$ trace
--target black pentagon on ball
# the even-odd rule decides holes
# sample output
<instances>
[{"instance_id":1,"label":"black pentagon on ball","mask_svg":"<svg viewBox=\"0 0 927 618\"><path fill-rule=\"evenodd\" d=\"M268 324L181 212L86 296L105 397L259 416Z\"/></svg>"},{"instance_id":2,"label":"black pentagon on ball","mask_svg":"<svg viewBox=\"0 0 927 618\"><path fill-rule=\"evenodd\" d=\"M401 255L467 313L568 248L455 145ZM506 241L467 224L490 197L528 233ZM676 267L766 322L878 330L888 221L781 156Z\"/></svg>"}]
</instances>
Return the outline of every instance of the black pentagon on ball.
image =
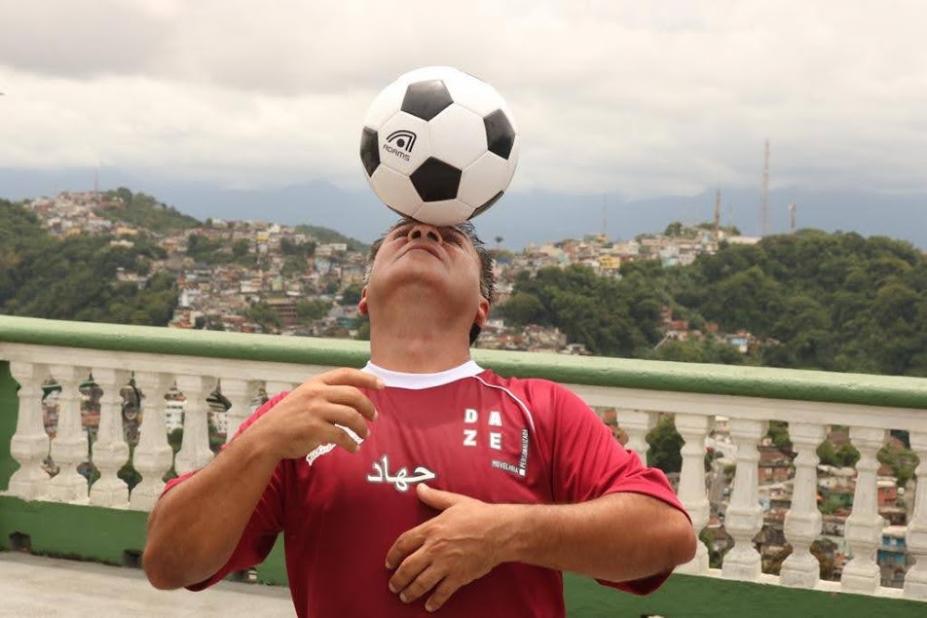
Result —
<instances>
[{"instance_id":1,"label":"black pentagon on ball","mask_svg":"<svg viewBox=\"0 0 927 618\"><path fill-rule=\"evenodd\" d=\"M462 171L434 157L430 157L417 168L410 176L413 185L423 201L428 202L454 199L457 195L461 177Z\"/></svg>"},{"instance_id":2,"label":"black pentagon on ball","mask_svg":"<svg viewBox=\"0 0 927 618\"><path fill-rule=\"evenodd\" d=\"M475 209L468 219L472 219L481 214L487 210L497 202L503 195L504 191L499 191L498 193L482 205Z\"/></svg>"},{"instance_id":3,"label":"black pentagon on ball","mask_svg":"<svg viewBox=\"0 0 927 618\"><path fill-rule=\"evenodd\" d=\"M377 131L365 127L362 132L360 147L360 156L363 164L368 176L372 175L379 165L380 162L378 144L378 136Z\"/></svg>"},{"instance_id":4,"label":"black pentagon on ball","mask_svg":"<svg viewBox=\"0 0 927 618\"><path fill-rule=\"evenodd\" d=\"M413 83L408 86L400 110L424 120L429 121L454 102L442 80L429 80Z\"/></svg>"},{"instance_id":5,"label":"black pentagon on ball","mask_svg":"<svg viewBox=\"0 0 927 618\"><path fill-rule=\"evenodd\" d=\"M490 151L507 160L513 147L515 136L515 132L509 120L503 111L500 109L493 112L484 118L488 147Z\"/></svg>"}]
</instances>

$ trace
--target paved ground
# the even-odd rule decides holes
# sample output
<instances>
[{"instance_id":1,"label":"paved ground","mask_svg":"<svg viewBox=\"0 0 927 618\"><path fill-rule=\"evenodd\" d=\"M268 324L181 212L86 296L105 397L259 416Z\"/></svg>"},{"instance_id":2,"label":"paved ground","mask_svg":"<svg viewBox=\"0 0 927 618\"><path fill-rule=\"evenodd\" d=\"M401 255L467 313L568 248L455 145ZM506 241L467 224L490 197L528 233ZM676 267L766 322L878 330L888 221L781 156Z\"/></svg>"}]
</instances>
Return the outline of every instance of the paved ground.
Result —
<instances>
[{"instance_id":1,"label":"paved ground","mask_svg":"<svg viewBox=\"0 0 927 618\"><path fill-rule=\"evenodd\" d=\"M103 618L111 616L128 617L175 616L182 617L205 616L292 617L294 613L288 590L284 588L229 582L222 582L205 591L194 593L184 590L166 592L153 589L139 569L121 568L91 563L47 558L12 552L0 552L0 616L36 618L55 617L82 617Z\"/></svg>"}]
</instances>

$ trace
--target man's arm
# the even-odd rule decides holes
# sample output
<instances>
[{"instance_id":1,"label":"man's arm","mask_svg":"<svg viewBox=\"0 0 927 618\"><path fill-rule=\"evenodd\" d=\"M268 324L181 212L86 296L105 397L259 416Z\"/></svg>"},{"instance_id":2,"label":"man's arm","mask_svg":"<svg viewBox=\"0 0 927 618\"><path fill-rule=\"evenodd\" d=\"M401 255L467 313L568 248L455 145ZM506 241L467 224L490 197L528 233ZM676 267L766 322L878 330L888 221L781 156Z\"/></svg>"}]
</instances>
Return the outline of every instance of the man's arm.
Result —
<instances>
[{"instance_id":1,"label":"man's arm","mask_svg":"<svg viewBox=\"0 0 927 618\"><path fill-rule=\"evenodd\" d=\"M464 496L418 485L419 497L432 507L443 511L440 515L401 535L387 554L386 567L396 569L389 586L404 602L411 603L434 589L426 604L428 611L435 611L459 588L483 576L503 562L521 562L554 569L571 571L614 582L630 581L668 572L675 566L689 561L694 556L697 542L690 522L683 512L655 498L631 492L614 493L587 502L568 505L493 505Z\"/></svg>"},{"instance_id":2,"label":"man's arm","mask_svg":"<svg viewBox=\"0 0 927 618\"><path fill-rule=\"evenodd\" d=\"M384 385L376 376L353 369L339 369L319 375L296 388L237 437L208 465L161 497L149 518L147 539L143 557L143 567L151 583L158 588L166 589L192 585L207 579L227 563L235 550L279 462L283 459L303 457L322 443L334 443L353 453L358 446L338 425L347 426L363 439L369 435L367 421L375 419L376 413L372 403L358 388L379 389Z\"/></svg>"}]
</instances>

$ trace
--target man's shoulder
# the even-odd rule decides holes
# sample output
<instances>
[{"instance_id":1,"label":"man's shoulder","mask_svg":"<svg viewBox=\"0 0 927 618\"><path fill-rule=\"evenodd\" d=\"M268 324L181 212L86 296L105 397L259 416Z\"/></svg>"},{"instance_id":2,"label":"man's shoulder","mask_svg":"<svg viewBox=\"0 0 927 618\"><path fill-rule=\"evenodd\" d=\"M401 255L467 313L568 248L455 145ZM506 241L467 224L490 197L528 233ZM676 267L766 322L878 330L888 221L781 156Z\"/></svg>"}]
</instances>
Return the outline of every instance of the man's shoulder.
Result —
<instances>
[{"instance_id":1,"label":"man's shoulder","mask_svg":"<svg viewBox=\"0 0 927 618\"><path fill-rule=\"evenodd\" d=\"M548 379L529 377L502 376L490 369L486 369L475 377L489 387L508 390L513 395L529 402L540 404L549 404L558 400L566 393L570 393L569 389L557 382Z\"/></svg>"}]
</instances>

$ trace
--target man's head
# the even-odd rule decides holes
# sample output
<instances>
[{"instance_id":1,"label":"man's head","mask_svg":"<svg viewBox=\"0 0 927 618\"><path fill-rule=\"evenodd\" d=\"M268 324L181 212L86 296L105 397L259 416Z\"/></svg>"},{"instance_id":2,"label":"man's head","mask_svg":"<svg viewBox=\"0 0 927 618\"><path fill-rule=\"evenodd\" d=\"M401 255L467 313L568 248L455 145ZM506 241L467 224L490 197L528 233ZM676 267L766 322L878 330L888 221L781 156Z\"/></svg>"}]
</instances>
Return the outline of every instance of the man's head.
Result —
<instances>
[{"instance_id":1,"label":"man's head","mask_svg":"<svg viewBox=\"0 0 927 618\"><path fill-rule=\"evenodd\" d=\"M494 297L493 258L477 235L473 225L467 222L451 226L433 226L403 217L372 244L368 258L366 284L359 307L362 313L368 313L370 295L387 297L390 291L401 285L420 285L432 290L437 290L454 311L472 311L473 315L469 338L471 344L476 340Z\"/></svg>"}]
</instances>

